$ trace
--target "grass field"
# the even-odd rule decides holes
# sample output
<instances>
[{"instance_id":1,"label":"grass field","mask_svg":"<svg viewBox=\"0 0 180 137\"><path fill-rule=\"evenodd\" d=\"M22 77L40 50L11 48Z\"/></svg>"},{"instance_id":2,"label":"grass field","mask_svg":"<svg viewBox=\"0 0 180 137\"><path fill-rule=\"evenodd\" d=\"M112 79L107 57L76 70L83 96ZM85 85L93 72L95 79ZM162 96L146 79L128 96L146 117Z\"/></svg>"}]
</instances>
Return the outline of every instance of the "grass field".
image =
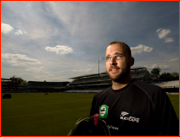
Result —
<instances>
[{"instance_id":1,"label":"grass field","mask_svg":"<svg viewBox=\"0 0 180 137\"><path fill-rule=\"evenodd\" d=\"M77 120L83 116L88 116L90 111L92 99L95 94L93 93L49 93L47 96L42 93L12 93L12 99L2 99L1 104L1 132L3 136L66 136ZM169 95L171 101L178 117L179 117L179 95Z\"/></svg>"}]
</instances>

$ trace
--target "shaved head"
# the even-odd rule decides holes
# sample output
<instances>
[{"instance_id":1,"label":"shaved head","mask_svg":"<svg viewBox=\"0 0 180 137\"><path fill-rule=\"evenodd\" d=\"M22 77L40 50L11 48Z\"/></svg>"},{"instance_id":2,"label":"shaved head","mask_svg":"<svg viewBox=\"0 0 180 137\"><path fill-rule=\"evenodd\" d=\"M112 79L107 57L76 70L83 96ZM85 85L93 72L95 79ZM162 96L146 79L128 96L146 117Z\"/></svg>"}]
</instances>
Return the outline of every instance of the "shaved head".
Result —
<instances>
[{"instance_id":1,"label":"shaved head","mask_svg":"<svg viewBox=\"0 0 180 137\"><path fill-rule=\"evenodd\" d=\"M107 46L115 45L113 44L118 44L123 47L123 52L124 50L125 55L127 58L131 58L131 52L130 48L126 43L118 41L114 41L112 42Z\"/></svg>"}]
</instances>

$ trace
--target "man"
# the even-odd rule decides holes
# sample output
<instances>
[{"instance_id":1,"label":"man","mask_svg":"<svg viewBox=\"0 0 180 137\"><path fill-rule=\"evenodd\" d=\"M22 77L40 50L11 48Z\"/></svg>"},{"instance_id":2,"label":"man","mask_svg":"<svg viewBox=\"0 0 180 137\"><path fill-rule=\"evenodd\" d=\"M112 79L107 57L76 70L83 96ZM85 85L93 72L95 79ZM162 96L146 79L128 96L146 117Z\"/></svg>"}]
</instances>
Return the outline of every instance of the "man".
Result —
<instances>
[{"instance_id":1,"label":"man","mask_svg":"<svg viewBox=\"0 0 180 137\"><path fill-rule=\"evenodd\" d=\"M109 44L106 50L106 58L105 56L106 64L106 69L109 76L112 80L112 87L111 87L96 94L93 99L90 115L98 114L106 123L111 131L111 135L119 135L123 136L126 135L130 136L151 135L178 135L179 133L178 129L179 129L178 119L177 118L175 112L167 95L162 91L160 87L141 81L137 80L132 80L130 73L130 68L134 63L134 59L131 55L131 51L128 45L122 42L115 41Z\"/></svg>"}]
</instances>

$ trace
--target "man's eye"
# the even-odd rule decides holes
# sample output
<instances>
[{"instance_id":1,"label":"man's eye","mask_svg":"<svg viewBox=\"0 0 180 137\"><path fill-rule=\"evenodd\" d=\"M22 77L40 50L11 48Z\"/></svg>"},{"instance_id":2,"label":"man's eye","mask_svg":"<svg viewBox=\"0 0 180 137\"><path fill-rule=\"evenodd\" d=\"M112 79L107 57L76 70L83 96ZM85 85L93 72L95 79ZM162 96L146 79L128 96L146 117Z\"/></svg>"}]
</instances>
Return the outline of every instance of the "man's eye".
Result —
<instances>
[{"instance_id":1,"label":"man's eye","mask_svg":"<svg viewBox=\"0 0 180 137\"><path fill-rule=\"evenodd\" d=\"M118 54L117 56L116 54L116 59L123 59L124 55L122 54Z\"/></svg>"},{"instance_id":2,"label":"man's eye","mask_svg":"<svg viewBox=\"0 0 180 137\"><path fill-rule=\"evenodd\" d=\"M122 55L116 55L116 58L122 58L124 56Z\"/></svg>"},{"instance_id":3,"label":"man's eye","mask_svg":"<svg viewBox=\"0 0 180 137\"><path fill-rule=\"evenodd\" d=\"M107 59L105 60L108 60L112 57L109 56L105 58Z\"/></svg>"}]
</instances>

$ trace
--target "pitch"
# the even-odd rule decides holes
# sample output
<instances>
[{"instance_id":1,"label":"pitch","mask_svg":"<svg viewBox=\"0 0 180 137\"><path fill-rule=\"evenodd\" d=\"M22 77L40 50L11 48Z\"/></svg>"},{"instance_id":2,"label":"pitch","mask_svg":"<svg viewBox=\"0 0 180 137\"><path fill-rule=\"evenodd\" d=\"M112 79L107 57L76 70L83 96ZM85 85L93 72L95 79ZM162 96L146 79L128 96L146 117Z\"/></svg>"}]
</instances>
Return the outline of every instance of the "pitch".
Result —
<instances>
[{"instance_id":1,"label":"pitch","mask_svg":"<svg viewBox=\"0 0 180 137\"><path fill-rule=\"evenodd\" d=\"M84 116L88 116L90 111L91 105L92 100L95 93L48 93L48 95L44 95L44 93L11 93L12 99L2 99L1 104L1 132L2 136L66 136L70 130L71 130L75 123L78 119ZM178 117L179 117L179 95L169 95L171 101Z\"/></svg>"}]
</instances>

